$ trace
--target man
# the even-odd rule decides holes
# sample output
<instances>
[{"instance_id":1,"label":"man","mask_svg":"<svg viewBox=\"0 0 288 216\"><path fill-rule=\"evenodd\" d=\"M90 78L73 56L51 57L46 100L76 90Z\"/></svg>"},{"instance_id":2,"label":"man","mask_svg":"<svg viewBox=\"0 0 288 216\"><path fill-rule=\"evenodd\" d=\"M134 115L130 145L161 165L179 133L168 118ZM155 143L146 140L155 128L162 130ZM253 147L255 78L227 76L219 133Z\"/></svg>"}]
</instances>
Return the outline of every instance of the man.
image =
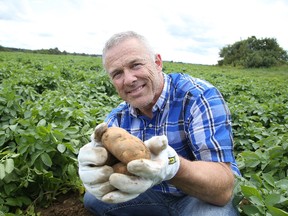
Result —
<instances>
[{"instance_id":1,"label":"man","mask_svg":"<svg viewBox=\"0 0 288 216\"><path fill-rule=\"evenodd\" d=\"M127 31L114 35L107 42L103 51L103 64L119 95L124 101L108 115L105 121L108 125L122 127L130 133L144 141L147 146L158 144L159 137L163 135L167 138L168 145L160 154L156 154L149 160L136 160L127 164L128 170L136 176L131 177L113 173L108 165L96 162L94 158L100 158L98 149L104 150L102 144L93 141L81 148L78 156L79 164L79 174L87 190L84 199L85 206L96 215L148 215L184 215L218 215L237 215L237 211L232 204L234 181L234 175L240 175L233 153L233 142L230 115L229 111L219 91L209 83L183 74L166 74L162 72L162 62L160 54L156 54L144 37L134 32ZM173 162L167 159L173 157ZM98 176L105 176L104 180Z\"/></svg>"}]
</instances>

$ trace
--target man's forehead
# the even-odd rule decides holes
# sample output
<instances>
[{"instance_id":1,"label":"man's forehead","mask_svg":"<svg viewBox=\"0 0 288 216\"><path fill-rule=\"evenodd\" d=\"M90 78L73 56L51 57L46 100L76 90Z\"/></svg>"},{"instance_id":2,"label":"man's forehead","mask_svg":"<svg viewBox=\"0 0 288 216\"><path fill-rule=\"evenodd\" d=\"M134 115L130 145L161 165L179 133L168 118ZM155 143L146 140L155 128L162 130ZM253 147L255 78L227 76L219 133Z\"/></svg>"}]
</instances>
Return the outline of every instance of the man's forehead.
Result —
<instances>
[{"instance_id":1,"label":"man's forehead","mask_svg":"<svg viewBox=\"0 0 288 216\"><path fill-rule=\"evenodd\" d=\"M130 51L126 50L128 52L122 51L124 52L114 53L109 53L106 57L106 66L117 66L115 65L121 66L119 65L125 66L130 64L134 62L145 62L149 58L149 54L145 52L138 52L135 50L131 49Z\"/></svg>"},{"instance_id":2,"label":"man's forehead","mask_svg":"<svg viewBox=\"0 0 288 216\"><path fill-rule=\"evenodd\" d=\"M129 67L134 64L137 63L145 63L147 60L147 58L142 57L138 56L140 57L128 58L126 58L121 61L117 62L118 61L114 62L114 64L110 65L111 67L109 68L113 69L112 68L116 69L125 67Z\"/></svg>"},{"instance_id":3,"label":"man's forehead","mask_svg":"<svg viewBox=\"0 0 288 216\"><path fill-rule=\"evenodd\" d=\"M137 40L135 39L128 39L124 41L107 50L105 58L105 67L110 70L110 67L122 67L131 64L131 62L135 62L137 61L142 62L147 60L150 56L149 52L146 47Z\"/></svg>"}]
</instances>

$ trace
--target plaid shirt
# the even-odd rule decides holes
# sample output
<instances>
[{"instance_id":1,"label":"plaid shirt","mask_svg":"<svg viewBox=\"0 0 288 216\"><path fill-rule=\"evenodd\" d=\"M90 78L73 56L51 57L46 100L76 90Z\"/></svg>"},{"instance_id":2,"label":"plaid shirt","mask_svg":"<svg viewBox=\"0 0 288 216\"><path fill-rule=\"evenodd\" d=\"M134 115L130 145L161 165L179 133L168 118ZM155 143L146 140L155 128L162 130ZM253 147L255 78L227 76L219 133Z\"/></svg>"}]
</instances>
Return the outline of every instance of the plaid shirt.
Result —
<instances>
[{"instance_id":1,"label":"plaid shirt","mask_svg":"<svg viewBox=\"0 0 288 216\"><path fill-rule=\"evenodd\" d=\"M185 74L177 73L168 75L163 73L165 80L164 88L160 97L152 109L153 115L152 119L142 115L134 108L125 102L122 103L109 114L105 120L109 126L117 126L123 128L133 135L144 141L149 139L154 136L165 134L168 138L169 145L181 156L192 161L197 160L223 162L230 162L232 170L236 175L240 175L233 153L233 142L230 112L222 96L218 90L208 82L194 78ZM153 187L153 189L168 193L181 194L181 191L166 182L160 184Z\"/></svg>"}]
</instances>

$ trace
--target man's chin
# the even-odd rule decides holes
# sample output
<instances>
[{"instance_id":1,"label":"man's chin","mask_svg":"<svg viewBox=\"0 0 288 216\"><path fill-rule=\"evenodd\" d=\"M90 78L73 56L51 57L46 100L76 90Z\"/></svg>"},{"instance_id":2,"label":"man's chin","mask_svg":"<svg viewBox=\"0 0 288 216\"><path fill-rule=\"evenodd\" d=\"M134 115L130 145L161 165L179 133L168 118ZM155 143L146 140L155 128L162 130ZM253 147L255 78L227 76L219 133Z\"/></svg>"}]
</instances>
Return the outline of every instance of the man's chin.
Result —
<instances>
[{"instance_id":1,"label":"man's chin","mask_svg":"<svg viewBox=\"0 0 288 216\"><path fill-rule=\"evenodd\" d=\"M140 109L144 109L148 106L149 102L150 101L145 100L137 101L133 100L132 99L130 103L128 102L130 104L135 108Z\"/></svg>"}]
</instances>

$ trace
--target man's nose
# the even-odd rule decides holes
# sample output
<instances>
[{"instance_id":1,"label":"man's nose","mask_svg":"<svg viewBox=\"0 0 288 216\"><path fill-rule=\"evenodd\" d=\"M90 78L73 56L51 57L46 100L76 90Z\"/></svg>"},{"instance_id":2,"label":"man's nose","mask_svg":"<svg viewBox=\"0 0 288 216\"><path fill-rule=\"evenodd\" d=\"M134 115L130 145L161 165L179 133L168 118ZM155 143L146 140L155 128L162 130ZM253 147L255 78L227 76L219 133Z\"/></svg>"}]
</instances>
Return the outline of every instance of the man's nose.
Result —
<instances>
[{"instance_id":1,"label":"man's nose","mask_svg":"<svg viewBox=\"0 0 288 216\"><path fill-rule=\"evenodd\" d=\"M134 83L137 79L137 78L134 73L130 70L125 70L124 73L124 84L126 85L130 85Z\"/></svg>"}]
</instances>

